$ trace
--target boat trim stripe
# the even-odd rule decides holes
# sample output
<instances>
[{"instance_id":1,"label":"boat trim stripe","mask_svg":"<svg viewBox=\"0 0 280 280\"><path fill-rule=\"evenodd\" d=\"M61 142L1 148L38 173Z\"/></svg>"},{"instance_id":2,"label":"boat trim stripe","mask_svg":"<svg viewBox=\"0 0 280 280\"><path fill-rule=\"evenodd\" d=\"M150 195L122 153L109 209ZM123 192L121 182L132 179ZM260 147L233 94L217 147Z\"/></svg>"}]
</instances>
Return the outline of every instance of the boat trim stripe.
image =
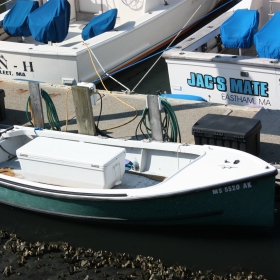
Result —
<instances>
[{"instance_id":1,"label":"boat trim stripe","mask_svg":"<svg viewBox=\"0 0 280 280\"><path fill-rule=\"evenodd\" d=\"M277 168L276 170L264 175L265 174L250 176L250 177L239 180L224 182L219 184L211 185L192 190L187 190L179 191L175 193L159 194L158 196L140 197L131 197L126 193L115 193L117 194L112 193L106 194L96 193L68 192L61 190L52 190L45 188L41 188L39 189L36 187L7 180L0 178L0 187L2 183L6 187L14 190L32 194L37 195L42 195L49 197L61 198L62 195L64 199L72 199L74 198L80 200L99 200L103 198L129 198L126 200L146 200L159 198L179 196L187 193L188 194L199 192L207 191L225 186L246 182L252 180L256 180L260 178L264 178L272 176L276 176L277 172Z\"/></svg>"},{"instance_id":2,"label":"boat trim stripe","mask_svg":"<svg viewBox=\"0 0 280 280\"><path fill-rule=\"evenodd\" d=\"M15 204L0 200L1 203L14 207L22 209L29 211L34 211L38 213L41 213L56 216L64 217L69 218L73 218L86 220L99 221L120 221L127 222L129 221L142 223L140 222L155 222L174 221L197 218L201 218L211 216L221 215L225 212L223 210L219 210L210 212L206 212L188 215L177 216L161 217L137 218L133 217L122 218L112 217L102 217L92 216L74 215L63 213L55 212L55 213L47 210L43 210L39 209Z\"/></svg>"},{"instance_id":3,"label":"boat trim stripe","mask_svg":"<svg viewBox=\"0 0 280 280\"><path fill-rule=\"evenodd\" d=\"M125 193L117 194L105 194L91 193L93 194L87 193L71 193L63 191L56 190L52 190L45 188L41 188L39 189L36 187L28 185L10 181L1 178L0 180L0 184L6 185L4 186L8 188L19 191L25 192L29 192L34 194L37 195L42 192L45 192L46 197L47 196L52 196L58 197L54 194L61 195L67 195L72 197L68 197L66 196L63 198L68 198L70 199L75 196L99 197L125 197L129 196Z\"/></svg>"}]
</instances>

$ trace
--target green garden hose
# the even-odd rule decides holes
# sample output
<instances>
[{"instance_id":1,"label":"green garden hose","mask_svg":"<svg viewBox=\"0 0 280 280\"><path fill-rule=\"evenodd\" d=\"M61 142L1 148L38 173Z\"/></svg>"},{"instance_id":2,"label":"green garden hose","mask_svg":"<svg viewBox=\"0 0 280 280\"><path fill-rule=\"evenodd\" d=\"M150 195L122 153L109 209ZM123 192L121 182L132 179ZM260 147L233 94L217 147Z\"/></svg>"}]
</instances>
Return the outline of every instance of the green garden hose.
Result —
<instances>
[{"instance_id":1,"label":"green garden hose","mask_svg":"<svg viewBox=\"0 0 280 280\"><path fill-rule=\"evenodd\" d=\"M168 101L164 98L160 96L160 100L165 114L163 119L162 121L163 141L170 142L177 142L177 141L181 142L181 135L177 118L175 113L172 107ZM149 119L149 115L148 113L149 111L147 107L145 107L142 113L142 117L136 129L135 134L137 140L138 140L137 135L137 131L139 127L141 131L145 138L151 139L151 130L149 126L148 127ZM142 125L144 125L146 132L145 134L142 129Z\"/></svg>"},{"instance_id":2,"label":"green garden hose","mask_svg":"<svg viewBox=\"0 0 280 280\"><path fill-rule=\"evenodd\" d=\"M47 92L42 89L41 90L41 94L45 102L46 106L46 112L49 124L49 127L45 127L45 128L55 130L61 130L59 119L57 114L56 109L52 100ZM30 118L28 112L30 111L28 110L29 104L30 96L29 96L26 103L26 115L29 122L34 126L31 119Z\"/></svg>"}]
</instances>

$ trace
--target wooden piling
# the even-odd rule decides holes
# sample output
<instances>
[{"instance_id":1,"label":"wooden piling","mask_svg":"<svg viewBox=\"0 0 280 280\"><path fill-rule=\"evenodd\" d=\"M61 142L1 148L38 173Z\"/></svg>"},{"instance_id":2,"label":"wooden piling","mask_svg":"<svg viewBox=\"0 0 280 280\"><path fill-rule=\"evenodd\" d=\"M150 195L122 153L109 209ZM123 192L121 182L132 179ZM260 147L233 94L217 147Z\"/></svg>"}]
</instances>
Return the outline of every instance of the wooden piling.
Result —
<instances>
[{"instance_id":1,"label":"wooden piling","mask_svg":"<svg viewBox=\"0 0 280 280\"><path fill-rule=\"evenodd\" d=\"M82 134L91 135L97 135L92 108L92 106L90 98L91 91L88 87L78 86L72 86L72 90L73 100L75 108L77 124L78 128L78 133Z\"/></svg>"},{"instance_id":2,"label":"wooden piling","mask_svg":"<svg viewBox=\"0 0 280 280\"><path fill-rule=\"evenodd\" d=\"M30 99L31 105L31 110L32 120L35 127L39 127L44 128L44 120L42 104L42 99L40 85L38 82L29 82Z\"/></svg>"},{"instance_id":3,"label":"wooden piling","mask_svg":"<svg viewBox=\"0 0 280 280\"><path fill-rule=\"evenodd\" d=\"M152 135L152 140L159 141L163 141L162 122L161 117L161 113L159 107L159 97L156 95L147 95L147 101L149 112L149 118L151 127Z\"/></svg>"}]
</instances>

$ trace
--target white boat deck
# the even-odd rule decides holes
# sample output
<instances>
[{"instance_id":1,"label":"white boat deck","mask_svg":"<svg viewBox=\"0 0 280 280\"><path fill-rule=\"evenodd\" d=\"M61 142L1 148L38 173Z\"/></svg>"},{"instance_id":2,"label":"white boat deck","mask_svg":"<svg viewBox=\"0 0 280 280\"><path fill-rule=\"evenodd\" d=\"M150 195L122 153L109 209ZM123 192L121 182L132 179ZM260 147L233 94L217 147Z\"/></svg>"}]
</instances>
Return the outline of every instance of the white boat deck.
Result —
<instances>
[{"instance_id":1,"label":"white boat deck","mask_svg":"<svg viewBox=\"0 0 280 280\"><path fill-rule=\"evenodd\" d=\"M69 26L69 31L67 36L63 42L59 43L55 43L52 45L59 46L70 47L74 45L83 41L81 35L82 29L86 26L87 22L85 21L78 21L71 23ZM24 42L21 37L10 37L6 40L5 41L21 43L33 44L38 45L44 45L44 43L39 42L35 40L32 36L28 37L24 37Z\"/></svg>"},{"instance_id":2,"label":"white boat deck","mask_svg":"<svg viewBox=\"0 0 280 280\"><path fill-rule=\"evenodd\" d=\"M218 36L220 33L220 28L221 24L229 18L233 13L232 11L228 11L217 18L191 35L187 38L180 42L175 49L172 49L167 52L168 54L177 53L180 48L180 52L189 51L195 52L199 53L198 49L202 44L206 44L208 40L213 38L214 36ZM221 45L223 43L219 43L222 50L218 53L234 55L239 55L239 49L230 49L225 47ZM242 56L250 56L257 57L257 53L254 45L249 49L242 49ZM213 51L211 50L217 47L217 43L215 41L212 46L207 44L207 48L204 52L209 53Z\"/></svg>"},{"instance_id":3,"label":"white boat deck","mask_svg":"<svg viewBox=\"0 0 280 280\"><path fill-rule=\"evenodd\" d=\"M64 41L60 43L53 43L54 46L63 47L70 47L82 42L83 42L81 35L83 29L88 23L88 21L81 20L70 22L68 34ZM26 38L18 37L8 37L5 41L17 43L22 43L38 45L44 45L46 44L37 41L31 36L29 37L24 37ZM116 27L120 25L120 21L117 17Z\"/></svg>"},{"instance_id":4,"label":"white boat deck","mask_svg":"<svg viewBox=\"0 0 280 280\"><path fill-rule=\"evenodd\" d=\"M207 25L203 27L182 41L176 46L182 51L196 51L196 47L197 48L201 46L201 44L208 42L207 41L220 33L220 28L221 24L229 18L229 17L234 13L230 11L228 12L222 14L222 15L215 19ZM171 53L175 50L177 50L176 48L170 50L165 53Z\"/></svg>"},{"instance_id":5,"label":"white boat deck","mask_svg":"<svg viewBox=\"0 0 280 280\"><path fill-rule=\"evenodd\" d=\"M69 0L71 7L69 34L64 42L46 44L37 42L31 37L24 38L18 37L11 39L7 33L0 29L1 52L5 69L0 74L8 79L36 81L44 83L74 85L80 82L91 82L99 78L97 74L103 74L104 70L110 73L114 72L137 61L160 48L171 40L186 23L190 25L204 16L208 11L212 10L219 1L210 1L198 0L192 3L186 0L171 1L166 6L162 0L128 1L119 0L113 1L81 1L80 6L78 0ZM80 34L88 21L104 12L113 8L118 9L118 17L114 28L86 41L86 47ZM89 53L91 49L98 60L95 70ZM0 15L0 23L4 18L5 12ZM173 22L167 26L166 22Z\"/></svg>"},{"instance_id":6,"label":"white boat deck","mask_svg":"<svg viewBox=\"0 0 280 280\"><path fill-rule=\"evenodd\" d=\"M145 176L150 176L146 174L135 174L127 172L125 172L122 178L122 183L113 187L112 189L129 189L144 188L152 186L157 184L161 182L159 180L155 180L147 177ZM21 168L19 159L17 158L13 158L12 160L5 162L0 163L0 174L6 175L14 177L21 179L26 179L24 173ZM155 178L157 177L159 176L155 176ZM48 172L47 169L46 172ZM63 188L63 186L60 187Z\"/></svg>"}]
</instances>

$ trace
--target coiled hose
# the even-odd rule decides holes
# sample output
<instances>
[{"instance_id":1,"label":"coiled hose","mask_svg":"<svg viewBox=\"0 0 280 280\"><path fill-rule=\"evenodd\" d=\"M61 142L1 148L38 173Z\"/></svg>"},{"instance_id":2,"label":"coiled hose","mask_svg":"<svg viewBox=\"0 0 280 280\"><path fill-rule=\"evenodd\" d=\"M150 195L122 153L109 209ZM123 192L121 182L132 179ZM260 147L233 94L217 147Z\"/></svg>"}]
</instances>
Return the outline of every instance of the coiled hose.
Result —
<instances>
[{"instance_id":1,"label":"coiled hose","mask_svg":"<svg viewBox=\"0 0 280 280\"><path fill-rule=\"evenodd\" d=\"M160 96L160 100L164 111L164 117L162 121L163 141L168 142L181 142L181 135L178 121L175 113L172 107L168 101L164 98ZM142 117L136 128L135 135L136 139L138 140L137 134L138 128L140 129L143 135L146 139L151 139L151 130L148 124L150 120L149 119L148 109L149 108L145 107L142 113ZM142 125L145 127L146 133L143 132Z\"/></svg>"},{"instance_id":2,"label":"coiled hose","mask_svg":"<svg viewBox=\"0 0 280 280\"><path fill-rule=\"evenodd\" d=\"M49 129L61 131L61 128L59 120L56 109L52 100L48 93L42 89L41 90L41 94L43 99L44 99L46 106L46 112L49 124L49 127L44 127L48 129ZM26 115L28 120L31 124L33 127L34 125L28 114L29 110L28 111L30 100L30 95L27 99L26 106Z\"/></svg>"}]
</instances>

